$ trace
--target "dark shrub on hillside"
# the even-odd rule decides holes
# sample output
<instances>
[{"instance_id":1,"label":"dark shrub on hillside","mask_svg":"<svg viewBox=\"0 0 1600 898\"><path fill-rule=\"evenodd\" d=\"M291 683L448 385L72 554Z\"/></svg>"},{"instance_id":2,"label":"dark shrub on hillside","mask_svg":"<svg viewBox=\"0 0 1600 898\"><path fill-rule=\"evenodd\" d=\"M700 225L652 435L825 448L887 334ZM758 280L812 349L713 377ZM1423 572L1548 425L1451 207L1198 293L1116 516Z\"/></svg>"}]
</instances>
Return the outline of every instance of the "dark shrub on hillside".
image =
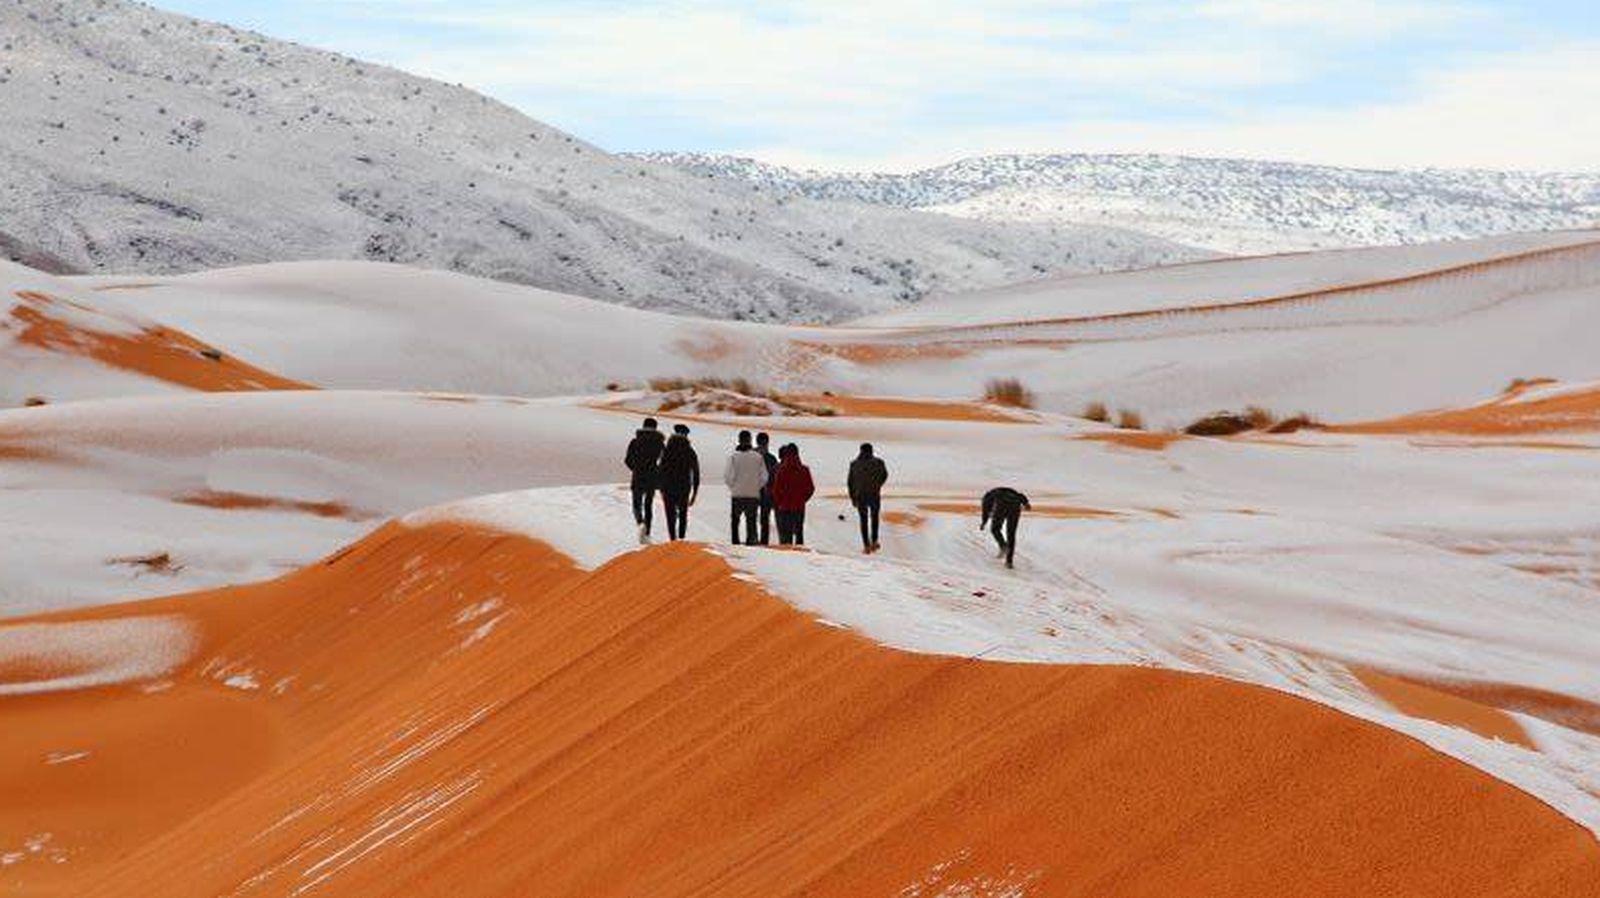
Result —
<instances>
[{"instance_id":1,"label":"dark shrub on hillside","mask_svg":"<svg viewBox=\"0 0 1600 898\"><path fill-rule=\"evenodd\" d=\"M1300 413L1283 420L1268 428L1266 432L1274 434L1282 434L1293 433L1303 429L1320 429L1324 426L1306 413Z\"/></svg>"},{"instance_id":2,"label":"dark shrub on hillside","mask_svg":"<svg viewBox=\"0 0 1600 898\"><path fill-rule=\"evenodd\" d=\"M989 380L985 388L984 399L995 404L1024 408L1033 408L1035 400L1034 395L1017 379L1011 378Z\"/></svg>"},{"instance_id":3,"label":"dark shrub on hillside","mask_svg":"<svg viewBox=\"0 0 1600 898\"><path fill-rule=\"evenodd\" d=\"M1254 430L1255 426L1249 417L1233 412L1217 412L1197 420L1186 427L1184 433L1195 436L1227 436Z\"/></svg>"}]
</instances>

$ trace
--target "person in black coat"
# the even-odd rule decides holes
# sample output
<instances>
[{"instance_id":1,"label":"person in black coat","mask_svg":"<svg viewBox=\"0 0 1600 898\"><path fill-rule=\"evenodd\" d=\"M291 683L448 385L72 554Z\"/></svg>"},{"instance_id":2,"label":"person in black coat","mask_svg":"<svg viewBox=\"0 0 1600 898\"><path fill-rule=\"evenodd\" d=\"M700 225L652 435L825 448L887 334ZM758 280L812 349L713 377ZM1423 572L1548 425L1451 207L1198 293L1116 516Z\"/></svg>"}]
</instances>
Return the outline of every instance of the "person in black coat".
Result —
<instances>
[{"instance_id":1,"label":"person in black coat","mask_svg":"<svg viewBox=\"0 0 1600 898\"><path fill-rule=\"evenodd\" d=\"M991 533L997 543L1000 557L1005 558L1006 568L1012 568L1016 545L1017 529L1023 510L1032 508L1028 498L1017 490L1007 487L998 487L987 492L982 499L980 530L988 526L992 518L993 522Z\"/></svg>"},{"instance_id":2,"label":"person in black coat","mask_svg":"<svg viewBox=\"0 0 1600 898\"><path fill-rule=\"evenodd\" d=\"M688 509L696 501L700 482L700 470L697 454L688 437L690 430L685 424L674 424L674 434L666 442L658 467L657 482L662 498L670 540L680 540L686 537Z\"/></svg>"},{"instance_id":3,"label":"person in black coat","mask_svg":"<svg viewBox=\"0 0 1600 898\"><path fill-rule=\"evenodd\" d=\"M656 485L657 469L665 441L654 418L647 418L628 446L624 461L631 474L630 483L633 511L641 544L649 541L653 515L653 493Z\"/></svg>"},{"instance_id":4,"label":"person in black coat","mask_svg":"<svg viewBox=\"0 0 1600 898\"><path fill-rule=\"evenodd\" d=\"M755 438L756 450L762 455L767 471L767 484L762 489L760 497L759 514L758 543L762 545L770 545L771 525L774 506L771 489L774 476L779 460L770 450L770 436L765 432L758 432Z\"/></svg>"},{"instance_id":5,"label":"person in black coat","mask_svg":"<svg viewBox=\"0 0 1600 898\"><path fill-rule=\"evenodd\" d=\"M869 554L875 552L880 548L878 540L881 505L881 491L888 478L887 468L883 460L875 456L873 446L869 443L862 443L857 458L850 463L847 481L847 487L850 500L858 514L864 551Z\"/></svg>"}]
</instances>

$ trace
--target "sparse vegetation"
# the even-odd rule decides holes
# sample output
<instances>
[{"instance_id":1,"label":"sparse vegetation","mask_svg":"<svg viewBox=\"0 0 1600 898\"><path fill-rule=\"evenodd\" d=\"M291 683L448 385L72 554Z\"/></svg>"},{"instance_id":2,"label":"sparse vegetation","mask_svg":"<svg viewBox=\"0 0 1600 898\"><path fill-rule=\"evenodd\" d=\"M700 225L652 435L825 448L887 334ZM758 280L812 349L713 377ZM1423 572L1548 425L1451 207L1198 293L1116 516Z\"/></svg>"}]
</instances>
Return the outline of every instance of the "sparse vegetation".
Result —
<instances>
[{"instance_id":1,"label":"sparse vegetation","mask_svg":"<svg viewBox=\"0 0 1600 898\"><path fill-rule=\"evenodd\" d=\"M827 417L835 415L835 410L827 407L802 404L774 390L754 384L745 377L726 378L708 376L696 378L673 377L651 379L648 383L651 390L664 395L656 409L661 412L670 412L693 404L700 410L744 416L762 416L774 414L772 407L777 406L789 414Z\"/></svg>"},{"instance_id":2,"label":"sparse vegetation","mask_svg":"<svg viewBox=\"0 0 1600 898\"><path fill-rule=\"evenodd\" d=\"M24 401L24 407L41 407L49 404L45 398L38 396L29 396Z\"/></svg>"},{"instance_id":3,"label":"sparse vegetation","mask_svg":"<svg viewBox=\"0 0 1600 898\"><path fill-rule=\"evenodd\" d=\"M1217 412L1197 420L1184 428L1184 433L1195 436L1227 436L1245 432L1255 429L1250 419L1244 415L1232 412Z\"/></svg>"},{"instance_id":4,"label":"sparse vegetation","mask_svg":"<svg viewBox=\"0 0 1600 898\"><path fill-rule=\"evenodd\" d=\"M1291 433L1304 429L1321 428L1322 424L1306 412L1300 412L1288 418L1281 419L1272 411L1261 406L1251 405L1241 412L1222 411L1213 413L1197 420L1184 429L1185 434L1200 436L1225 436L1252 431L1278 434Z\"/></svg>"},{"instance_id":5,"label":"sparse vegetation","mask_svg":"<svg viewBox=\"0 0 1600 898\"><path fill-rule=\"evenodd\" d=\"M1283 419L1267 429L1267 433L1278 434L1294 433L1304 429L1319 429L1325 426L1304 411L1287 418Z\"/></svg>"},{"instance_id":6,"label":"sparse vegetation","mask_svg":"<svg viewBox=\"0 0 1600 898\"><path fill-rule=\"evenodd\" d=\"M1020 408L1033 408L1035 403L1035 395L1016 378L989 379L985 387L984 400L995 404Z\"/></svg>"},{"instance_id":7,"label":"sparse vegetation","mask_svg":"<svg viewBox=\"0 0 1600 898\"><path fill-rule=\"evenodd\" d=\"M1106 404L1102 402L1096 401L1088 404L1081 413L1080 416L1088 420L1103 423L1109 423L1111 419L1109 410Z\"/></svg>"},{"instance_id":8,"label":"sparse vegetation","mask_svg":"<svg viewBox=\"0 0 1600 898\"><path fill-rule=\"evenodd\" d=\"M1134 410L1128 409L1120 409L1117 414L1116 427L1127 430L1145 430L1145 425L1141 414Z\"/></svg>"},{"instance_id":9,"label":"sparse vegetation","mask_svg":"<svg viewBox=\"0 0 1600 898\"><path fill-rule=\"evenodd\" d=\"M183 565L175 563L169 552L163 551L146 555L120 557L109 559L108 563L122 565L139 568L146 572L170 575L178 573L183 569Z\"/></svg>"},{"instance_id":10,"label":"sparse vegetation","mask_svg":"<svg viewBox=\"0 0 1600 898\"><path fill-rule=\"evenodd\" d=\"M648 383L652 391L664 393L695 389L710 390L725 390L753 397L776 398L778 394L767 389L759 388L746 378L736 377L729 379L712 376L695 378L676 377L651 379Z\"/></svg>"},{"instance_id":11,"label":"sparse vegetation","mask_svg":"<svg viewBox=\"0 0 1600 898\"><path fill-rule=\"evenodd\" d=\"M1270 410L1258 405L1252 405L1247 407L1243 413L1243 417L1249 421L1253 430L1267 430L1277 423L1277 418Z\"/></svg>"},{"instance_id":12,"label":"sparse vegetation","mask_svg":"<svg viewBox=\"0 0 1600 898\"><path fill-rule=\"evenodd\" d=\"M1543 377L1533 377L1531 378L1517 378L1511 381L1503 391L1503 394L1510 395L1532 387L1541 386L1556 383L1555 378Z\"/></svg>"}]
</instances>

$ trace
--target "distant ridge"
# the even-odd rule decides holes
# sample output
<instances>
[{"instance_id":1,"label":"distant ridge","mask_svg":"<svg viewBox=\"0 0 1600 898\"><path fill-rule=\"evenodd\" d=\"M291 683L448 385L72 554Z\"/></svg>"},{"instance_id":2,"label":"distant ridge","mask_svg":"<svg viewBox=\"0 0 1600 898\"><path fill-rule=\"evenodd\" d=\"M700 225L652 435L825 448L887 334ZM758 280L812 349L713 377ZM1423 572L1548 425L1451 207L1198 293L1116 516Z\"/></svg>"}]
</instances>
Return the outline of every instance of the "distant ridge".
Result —
<instances>
[{"instance_id":1,"label":"distant ridge","mask_svg":"<svg viewBox=\"0 0 1600 898\"><path fill-rule=\"evenodd\" d=\"M789 195L908 209L934 210L978 220L1116 226L1222 252L1243 253L1417 243L1522 232L1591 227L1600 222L1600 174L1448 170L1388 171L1247 160L1155 155L1050 154L980 156L906 174L826 172L788 168L747 158L694 153L649 153L636 156L716 179L740 180Z\"/></svg>"},{"instance_id":2,"label":"distant ridge","mask_svg":"<svg viewBox=\"0 0 1600 898\"><path fill-rule=\"evenodd\" d=\"M0 257L56 272L173 274L243 264L318 259L386 261L467 273L643 307L750 320L825 321L882 310L923 297L1062 274L1133 268L1202 257L1204 252L1114 228L999 224L891 209L861 209L756 191L744 183L709 183L676 170L619 158L477 93L343 56L167 13L123 0L9 0L0 6L0 106L7 114L0 134Z\"/></svg>"}]
</instances>

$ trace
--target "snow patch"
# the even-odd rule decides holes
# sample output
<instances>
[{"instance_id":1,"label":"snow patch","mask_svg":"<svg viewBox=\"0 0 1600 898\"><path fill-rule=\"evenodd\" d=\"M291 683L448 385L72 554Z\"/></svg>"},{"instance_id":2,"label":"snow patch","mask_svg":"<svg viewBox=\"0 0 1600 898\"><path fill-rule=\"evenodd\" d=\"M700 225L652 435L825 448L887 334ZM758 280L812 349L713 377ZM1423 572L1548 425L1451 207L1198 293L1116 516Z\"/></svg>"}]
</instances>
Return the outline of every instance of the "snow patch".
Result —
<instances>
[{"instance_id":1,"label":"snow patch","mask_svg":"<svg viewBox=\"0 0 1600 898\"><path fill-rule=\"evenodd\" d=\"M0 625L0 660L8 669L39 672L35 674L10 674L0 685L0 696L34 694L92 688L151 679L168 673L188 659L198 645L198 635L192 623L177 614L96 621Z\"/></svg>"}]
</instances>

